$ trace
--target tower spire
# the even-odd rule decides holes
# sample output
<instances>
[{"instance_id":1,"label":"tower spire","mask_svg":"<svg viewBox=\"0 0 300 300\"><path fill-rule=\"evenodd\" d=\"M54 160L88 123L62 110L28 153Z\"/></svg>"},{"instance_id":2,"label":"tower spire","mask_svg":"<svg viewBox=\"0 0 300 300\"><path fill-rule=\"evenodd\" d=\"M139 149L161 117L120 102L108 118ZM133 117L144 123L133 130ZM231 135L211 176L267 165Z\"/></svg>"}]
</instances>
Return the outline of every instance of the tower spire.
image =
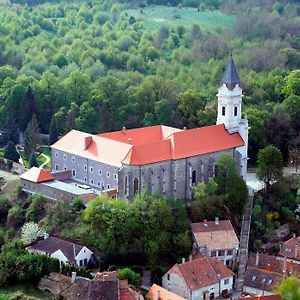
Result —
<instances>
[{"instance_id":1,"label":"tower spire","mask_svg":"<svg viewBox=\"0 0 300 300\"><path fill-rule=\"evenodd\" d=\"M225 84L229 90L233 90L237 84L240 84L240 79L234 62L232 57L232 53L231 51L230 58L230 59L225 69L221 82L222 85Z\"/></svg>"}]
</instances>

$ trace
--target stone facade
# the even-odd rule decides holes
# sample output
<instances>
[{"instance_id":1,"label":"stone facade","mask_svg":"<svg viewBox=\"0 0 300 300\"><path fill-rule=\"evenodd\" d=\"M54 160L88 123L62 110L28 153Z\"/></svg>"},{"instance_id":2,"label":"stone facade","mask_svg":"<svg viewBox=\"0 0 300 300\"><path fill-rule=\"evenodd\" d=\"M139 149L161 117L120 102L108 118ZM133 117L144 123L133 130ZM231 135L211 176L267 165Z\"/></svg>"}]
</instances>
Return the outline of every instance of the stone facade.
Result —
<instances>
[{"instance_id":1,"label":"stone facade","mask_svg":"<svg viewBox=\"0 0 300 300\"><path fill-rule=\"evenodd\" d=\"M124 165L119 171L118 192L120 196L130 200L133 198L135 193L147 191L154 193L158 193L164 196L179 199L192 199L192 186L197 183L207 181L209 178L214 176L214 167L215 163L221 155L226 153L229 154L234 155L234 149L222 151L204 155L190 157L185 159L166 161L144 166L128 166Z\"/></svg>"},{"instance_id":2,"label":"stone facade","mask_svg":"<svg viewBox=\"0 0 300 300\"><path fill-rule=\"evenodd\" d=\"M99 189L106 190L117 188L118 184L118 168L107 164L92 160L69 153L58 150L52 148L52 172L58 171L71 170L72 178L73 179L80 182Z\"/></svg>"}]
</instances>

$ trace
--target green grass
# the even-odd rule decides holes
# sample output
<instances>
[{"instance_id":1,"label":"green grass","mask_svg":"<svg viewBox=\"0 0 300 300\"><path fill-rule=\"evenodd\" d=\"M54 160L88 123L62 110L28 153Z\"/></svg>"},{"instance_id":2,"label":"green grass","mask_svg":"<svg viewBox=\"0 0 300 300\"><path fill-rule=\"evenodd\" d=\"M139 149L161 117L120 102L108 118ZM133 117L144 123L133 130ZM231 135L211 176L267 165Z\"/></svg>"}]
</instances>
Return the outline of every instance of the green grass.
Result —
<instances>
[{"instance_id":1,"label":"green grass","mask_svg":"<svg viewBox=\"0 0 300 300\"><path fill-rule=\"evenodd\" d=\"M49 168L47 169L51 168L51 150L49 147L45 146L44 146L40 148L40 151L50 157L50 162L45 166L44 167L45 169ZM20 148L19 151L21 156L23 160L23 165L24 163L25 168L29 169L30 167L29 162L26 158L24 152L24 148ZM40 165L45 162L45 157L40 154L36 153L36 157L39 164ZM1 156L1 151L0 153L0 158Z\"/></svg>"},{"instance_id":2,"label":"green grass","mask_svg":"<svg viewBox=\"0 0 300 300\"><path fill-rule=\"evenodd\" d=\"M176 7L162 6L150 6L142 9L143 13L141 13L141 8L134 9L130 9L123 11L127 14L126 18L135 17L137 21L143 21L146 28L151 29L157 29L162 25L166 25L172 27L180 25L189 26L194 23L199 24L202 30L206 31L210 31L215 30L220 27L231 27L235 24L236 17L232 15L227 15L219 11L207 11L209 10L202 11L198 11L194 8L184 7L180 8Z\"/></svg>"},{"instance_id":3,"label":"green grass","mask_svg":"<svg viewBox=\"0 0 300 300\"><path fill-rule=\"evenodd\" d=\"M50 299L49 294L45 293L42 292L30 285L22 284L17 284L17 285L5 287L0 287L0 300L8 300L12 297L15 292L19 291L23 292L26 296L29 296L33 298L31 299L38 300Z\"/></svg>"}]
</instances>

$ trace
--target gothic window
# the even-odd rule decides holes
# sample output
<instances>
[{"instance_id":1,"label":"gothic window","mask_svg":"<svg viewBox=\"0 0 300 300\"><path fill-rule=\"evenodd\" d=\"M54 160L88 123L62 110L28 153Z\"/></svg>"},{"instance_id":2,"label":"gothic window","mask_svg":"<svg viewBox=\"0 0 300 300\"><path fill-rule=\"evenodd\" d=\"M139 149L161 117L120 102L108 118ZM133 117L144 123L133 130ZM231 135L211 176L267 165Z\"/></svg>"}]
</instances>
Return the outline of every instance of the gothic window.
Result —
<instances>
[{"instance_id":1,"label":"gothic window","mask_svg":"<svg viewBox=\"0 0 300 300\"><path fill-rule=\"evenodd\" d=\"M124 193L126 197L128 194L128 178L126 175L124 178Z\"/></svg>"},{"instance_id":2,"label":"gothic window","mask_svg":"<svg viewBox=\"0 0 300 300\"><path fill-rule=\"evenodd\" d=\"M76 176L76 170L73 169L72 172L72 176Z\"/></svg>"},{"instance_id":3,"label":"gothic window","mask_svg":"<svg viewBox=\"0 0 300 300\"><path fill-rule=\"evenodd\" d=\"M192 173L192 184L195 184L197 179L197 177L196 170L193 170Z\"/></svg>"},{"instance_id":4,"label":"gothic window","mask_svg":"<svg viewBox=\"0 0 300 300\"><path fill-rule=\"evenodd\" d=\"M226 112L226 107L224 106L222 106L222 116L225 116Z\"/></svg>"},{"instance_id":5,"label":"gothic window","mask_svg":"<svg viewBox=\"0 0 300 300\"><path fill-rule=\"evenodd\" d=\"M134 178L133 187L133 192L135 196L138 192L139 194L139 181L137 177Z\"/></svg>"},{"instance_id":6,"label":"gothic window","mask_svg":"<svg viewBox=\"0 0 300 300\"><path fill-rule=\"evenodd\" d=\"M238 107L236 106L234 106L234 116L237 116L238 114Z\"/></svg>"}]
</instances>

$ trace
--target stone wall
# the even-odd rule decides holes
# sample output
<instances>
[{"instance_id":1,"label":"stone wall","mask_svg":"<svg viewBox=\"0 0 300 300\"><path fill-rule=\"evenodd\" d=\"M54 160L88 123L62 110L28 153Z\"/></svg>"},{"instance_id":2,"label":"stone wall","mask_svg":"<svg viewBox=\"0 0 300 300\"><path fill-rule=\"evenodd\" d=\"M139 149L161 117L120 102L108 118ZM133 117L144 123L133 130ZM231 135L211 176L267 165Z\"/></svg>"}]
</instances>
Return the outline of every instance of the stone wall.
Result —
<instances>
[{"instance_id":1,"label":"stone wall","mask_svg":"<svg viewBox=\"0 0 300 300\"><path fill-rule=\"evenodd\" d=\"M195 183L207 181L209 177L214 177L214 167L215 163L222 154L226 153L234 155L234 149L229 150L223 151L176 160L166 161L143 166L132 166L124 165L120 170L119 175L118 190L119 196L132 200L134 196L134 181L138 182L138 191L148 191L152 193L157 193L167 197L173 197L177 199L192 199L192 187Z\"/></svg>"}]
</instances>

